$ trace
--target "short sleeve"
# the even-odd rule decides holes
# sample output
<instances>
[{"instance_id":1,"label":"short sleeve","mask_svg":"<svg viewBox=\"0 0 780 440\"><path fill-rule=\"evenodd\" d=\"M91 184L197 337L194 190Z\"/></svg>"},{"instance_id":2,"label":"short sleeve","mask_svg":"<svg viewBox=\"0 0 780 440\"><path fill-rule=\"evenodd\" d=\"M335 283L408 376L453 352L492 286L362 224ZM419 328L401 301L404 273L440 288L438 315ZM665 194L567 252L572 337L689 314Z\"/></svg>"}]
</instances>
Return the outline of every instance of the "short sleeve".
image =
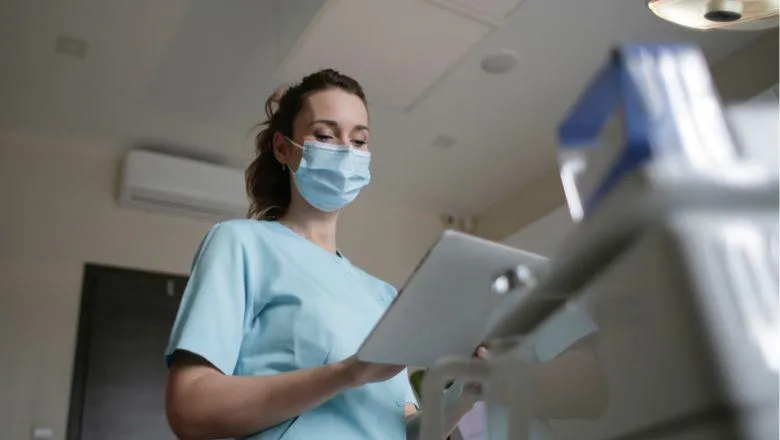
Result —
<instances>
[{"instance_id":1,"label":"short sleeve","mask_svg":"<svg viewBox=\"0 0 780 440\"><path fill-rule=\"evenodd\" d=\"M218 224L207 234L200 246L180 305L165 354L166 363L170 363L171 355L178 350L184 350L201 356L225 374L232 374L236 368L243 336L245 311L247 302L245 280L244 251L238 231L229 226Z\"/></svg>"},{"instance_id":2,"label":"short sleeve","mask_svg":"<svg viewBox=\"0 0 780 440\"><path fill-rule=\"evenodd\" d=\"M586 311L574 304L569 303L561 311L544 324L534 335L534 350L537 357L543 363L551 360L566 350L576 342L598 330L596 325Z\"/></svg>"}]
</instances>

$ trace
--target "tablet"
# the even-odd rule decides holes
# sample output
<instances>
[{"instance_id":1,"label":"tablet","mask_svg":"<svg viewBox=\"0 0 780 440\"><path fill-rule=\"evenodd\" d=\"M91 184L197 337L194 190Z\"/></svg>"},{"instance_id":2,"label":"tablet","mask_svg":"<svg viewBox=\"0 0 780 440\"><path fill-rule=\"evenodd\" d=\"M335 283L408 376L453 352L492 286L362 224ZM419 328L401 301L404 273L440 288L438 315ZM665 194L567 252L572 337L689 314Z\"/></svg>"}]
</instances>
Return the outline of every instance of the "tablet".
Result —
<instances>
[{"instance_id":1,"label":"tablet","mask_svg":"<svg viewBox=\"0 0 780 440\"><path fill-rule=\"evenodd\" d=\"M516 265L525 264L533 271L543 271L547 264L547 258L456 231L446 230L422 260L390 306L358 350L357 357L363 361L421 367L428 367L443 356L455 355L470 356L487 333L488 318L504 299L490 289L494 278Z\"/></svg>"}]
</instances>

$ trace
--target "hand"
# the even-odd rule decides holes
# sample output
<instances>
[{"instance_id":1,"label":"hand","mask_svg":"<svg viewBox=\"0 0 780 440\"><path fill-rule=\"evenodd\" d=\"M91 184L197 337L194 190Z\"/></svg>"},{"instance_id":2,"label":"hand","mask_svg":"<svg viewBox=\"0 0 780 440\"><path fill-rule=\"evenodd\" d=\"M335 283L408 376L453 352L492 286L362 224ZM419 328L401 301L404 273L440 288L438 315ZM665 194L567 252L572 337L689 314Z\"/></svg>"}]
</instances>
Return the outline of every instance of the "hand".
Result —
<instances>
[{"instance_id":1,"label":"hand","mask_svg":"<svg viewBox=\"0 0 780 440\"><path fill-rule=\"evenodd\" d=\"M462 391L457 406L453 410L454 422L457 423L465 414L469 412L478 401L483 400L482 391L482 383L478 382L467 382L463 384ZM485 345L481 344L475 351L473 356L482 359L486 359L488 356L488 351Z\"/></svg>"},{"instance_id":2,"label":"hand","mask_svg":"<svg viewBox=\"0 0 780 440\"><path fill-rule=\"evenodd\" d=\"M531 372L527 363L519 359L514 359L508 360L514 373L512 378L502 377L501 382L495 382L495 378L491 379L492 385L490 392L490 400L507 405L513 400L512 394L516 381L527 380L531 377ZM483 383L479 382L473 382L464 384L464 395L475 399L475 401L484 399L483 392L484 392ZM485 344L481 344L475 351L473 356L482 359L489 359L492 355L489 346ZM506 362L507 358L502 361Z\"/></svg>"},{"instance_id":3,"label":"hand","mask_svg":"<svg viewBox=\"0 0 780 440\"><path fill-rule=\"evenodd\" d=\"M465 383L463 390L464 394L469 394L467 395L477 401L482 394L482 383L476 382ZM487 347L485 344L480 344L474 352L473 356L483 360L488 358L489 355Z\"/></svg>"},{"instance_id":4,"label":"hand","mask_svg":"<svg viewBox=\"0 0 780 440\"><path fill-rule=\"evenodd\" d=\"M353 387L365 385L365 384L385 381L390 379L403 371L404 366L394 365L380 364L361 361L355 355L341 362L342 365L349 376L350 383Z\"/></svg>"}]
</instances>

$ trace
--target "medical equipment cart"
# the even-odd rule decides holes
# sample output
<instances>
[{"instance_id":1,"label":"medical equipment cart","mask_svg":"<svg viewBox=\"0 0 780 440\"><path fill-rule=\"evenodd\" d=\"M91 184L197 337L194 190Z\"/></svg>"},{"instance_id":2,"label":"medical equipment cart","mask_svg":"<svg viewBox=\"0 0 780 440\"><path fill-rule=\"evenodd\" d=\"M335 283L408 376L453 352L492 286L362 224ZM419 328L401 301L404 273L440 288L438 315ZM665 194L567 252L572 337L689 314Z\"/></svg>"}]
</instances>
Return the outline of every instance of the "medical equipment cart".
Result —
<instances>
[{"instance_id":1,"label":"medical equipment cart","mask_svg":"<svg viewBox=\"0 0 780 440\"><path fill-rule=\"evenodd\" d=\"M485 439L536 440L540 438L591 440L601 439L770 440L778 439L778 372L780 368L780 307L778 299L778 124L777 106L722 108L712 85L704 59L696 48L685 45L631 45L618 48L561 126L561 174L570 210L578 225L554 257L552 269L536 278L526 267L511 268L491 281L494 293L513 298L487 335L496 351L487 361L461 358L444 359L428 372L424 385L422 440L443 438L441 391L450 380L481 381L487 406L505 411L505 427L488 423ZM567 308L584 309L598 330L597 354L608 383L607 404L599 416L588 420L542 420L549 430L545 437L532 433L531 395L518 353L534 342L541 328L568 319ZM615 121L621 130L622 145L599 143L599 135Z\"/></svg>"}]
</instances>

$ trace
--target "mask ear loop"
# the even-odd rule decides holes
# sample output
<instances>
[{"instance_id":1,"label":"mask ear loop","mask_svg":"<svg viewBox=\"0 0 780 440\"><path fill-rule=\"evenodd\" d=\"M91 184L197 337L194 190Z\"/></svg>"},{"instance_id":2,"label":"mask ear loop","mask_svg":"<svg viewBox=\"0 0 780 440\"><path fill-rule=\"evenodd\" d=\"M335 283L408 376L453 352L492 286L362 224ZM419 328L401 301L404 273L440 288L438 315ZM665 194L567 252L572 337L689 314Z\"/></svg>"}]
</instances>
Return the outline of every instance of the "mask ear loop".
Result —
<instances>
[{"instance_id":1,"label":"mask ear loop","mask_svg":"<svg viewBox=\"0 0 780 440\"><path fill-rule=\"evenodd\" d=\"M291 144L292 145L302 150L303 150L303 147L299 145L288 137L278 132L277 131L276 136L282 136L284 140ZM281 162L281 167L283 171L287 171L290 167L286 164Z\"/></svg>"},{"instance_id":2,"label":"mask ear loop","mask_svg":"<svg viewBox=\"0 0 780 440\"><path fill-rule=\"evenodd\" d=\"M293 141L293 140L286 136L282 135L287 142L296 147L302 150L304 150L304 148L300 145ZM282 164L282 168L285 172L289 168L286 164Z\"/></svg>"},{"instance_id":3,"label":"mask ear loop","mask_svg":"<svg viewBox=\"0 0 780 440\"><path fill-rule=\"evenodd\" d=\"M304 150L304 147L300 145L288 137L284 135L284 139L292 145L302 150Z\"/></svg>"}]
</instances>

